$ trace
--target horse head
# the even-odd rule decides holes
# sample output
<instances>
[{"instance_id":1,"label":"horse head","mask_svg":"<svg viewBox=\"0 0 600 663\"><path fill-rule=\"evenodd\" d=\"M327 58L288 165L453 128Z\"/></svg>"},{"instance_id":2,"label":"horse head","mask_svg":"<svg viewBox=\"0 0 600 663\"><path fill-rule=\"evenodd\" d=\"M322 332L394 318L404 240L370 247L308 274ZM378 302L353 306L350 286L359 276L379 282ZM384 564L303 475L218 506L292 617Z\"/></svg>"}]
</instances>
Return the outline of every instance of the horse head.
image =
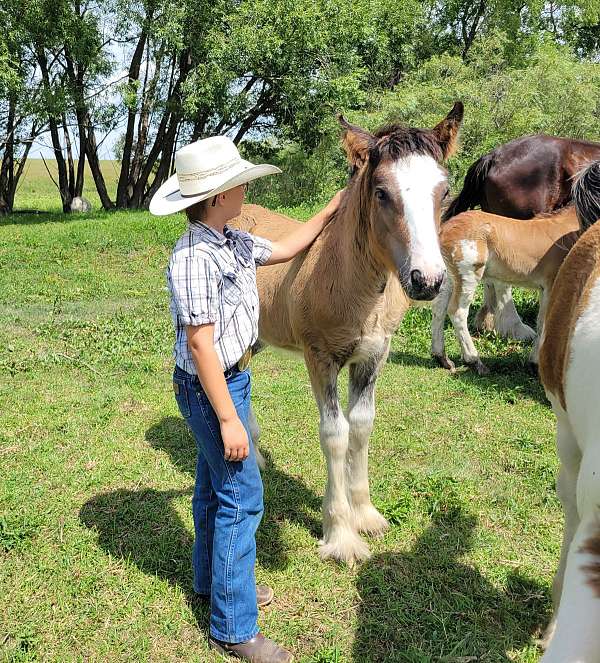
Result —
<instances>
[{"instance_id":1,"label":"horse head","mask_svg":"<svg viewBox=\"0 0 600 663\"><path fill-rule=\"evenodd\" d=\"M442 164L455 152L458 132L463 118L463 103L457 102L447 116L431 130L391 125L373 134L359 127L349 124L341 115L339 120L344 130L343 143L353 172L352 187L357 197L358 213L363 224L371 250L386 267L397 274L404 289L412 299L430 300L437 296L446 271L438 240L442 202L448 194L447 172Z\"/></svg>"}]
</instances>

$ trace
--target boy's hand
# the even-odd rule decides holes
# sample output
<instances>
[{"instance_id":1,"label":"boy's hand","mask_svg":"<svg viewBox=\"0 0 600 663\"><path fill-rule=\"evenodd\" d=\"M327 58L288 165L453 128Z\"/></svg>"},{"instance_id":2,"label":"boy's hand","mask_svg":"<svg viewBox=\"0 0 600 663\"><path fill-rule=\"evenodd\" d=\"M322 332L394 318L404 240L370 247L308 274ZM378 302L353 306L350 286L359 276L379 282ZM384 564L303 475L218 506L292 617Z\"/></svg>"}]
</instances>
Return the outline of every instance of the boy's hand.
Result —
<instances>
[{"instance_id":1,"label":"boy's hand","mask_svg":"<svg viewBox=\"0 0 600 663\"><path fill-rule=\"evenodd\" d=\"M346 189L341 189L343 190L339 190L327 204L323 211L325 213L329 220L333 214L337 211L343 194Z\"/></svg>"},{"instance_id":2,"label":"boy's hand","mask_svg":"<svg viewBox=\"0 0 600 663\"><path fill-rule=\"evenodd\" d=\"M228 421L221 422L220 428L224 446L224 457L226 461L237 462L245 460L249 454L249 442L246 430L238 416Z\"/></svg>"}]
</instances>

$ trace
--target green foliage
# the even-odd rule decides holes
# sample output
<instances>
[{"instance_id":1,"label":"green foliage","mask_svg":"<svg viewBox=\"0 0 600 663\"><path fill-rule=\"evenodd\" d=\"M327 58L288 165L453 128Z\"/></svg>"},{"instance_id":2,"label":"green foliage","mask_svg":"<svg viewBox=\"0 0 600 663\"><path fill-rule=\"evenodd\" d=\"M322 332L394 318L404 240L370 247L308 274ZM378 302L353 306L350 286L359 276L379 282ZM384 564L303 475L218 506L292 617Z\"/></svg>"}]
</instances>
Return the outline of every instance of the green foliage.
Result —
<instances>
[{"instance_id":1,"label":"green foliage","mask_svg":"<svg viewBox=\"0 0 600 663\"><path fill-rule=\"evenodd\" d=\"M571 51L548 40L542 42L521 66L512 66L506 56L507 34L497 32L487 37L476 40L465 63L460 57L445 54L433 57L405 77L393 91L371 96L367 111L351 111L346 114L350 121L371 130L393 121L413 126L431 127L440 121L458 98L466 105L459 152L448 162L455 188L459 187L468 166L483 154L512 138L537 132L593 140L600 140L600 102L596 91L600 88L600 67L597 63L578 59ZM287 175L256 187L257 198L271 205L292 205L296 199L313 200L329 196L344 183L345 171L344 158L339 141L340 129L332 116L327 123L327 133L312 153L293 143L278 151L266 149L263 155L274 160ZM260 154L260 146L254 145L254 151Z\"/></svg>"}]
</instances>

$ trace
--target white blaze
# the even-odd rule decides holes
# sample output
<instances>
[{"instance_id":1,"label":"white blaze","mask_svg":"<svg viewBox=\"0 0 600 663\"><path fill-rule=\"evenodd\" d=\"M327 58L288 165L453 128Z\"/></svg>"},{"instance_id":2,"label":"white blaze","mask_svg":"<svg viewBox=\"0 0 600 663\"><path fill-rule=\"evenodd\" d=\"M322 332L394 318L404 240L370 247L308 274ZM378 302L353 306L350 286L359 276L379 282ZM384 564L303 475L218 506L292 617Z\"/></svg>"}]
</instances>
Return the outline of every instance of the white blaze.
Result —
<instances>
[{"instance_id":1,"label":"white blaze","mask_svg":"<svg viewBox=\"0 0 600 663\"><path fill-rule=\"evenodd\" d=\"M404 210L404 217L410 237L410 269L420 271L425 279L430 282L435 280L446 270L440 251L437 228L434 216L434 188L445 180L446 176L433 157L416 154L400 160L394 166L394 173L402 198Z\"/></svg>"}]
</instances>

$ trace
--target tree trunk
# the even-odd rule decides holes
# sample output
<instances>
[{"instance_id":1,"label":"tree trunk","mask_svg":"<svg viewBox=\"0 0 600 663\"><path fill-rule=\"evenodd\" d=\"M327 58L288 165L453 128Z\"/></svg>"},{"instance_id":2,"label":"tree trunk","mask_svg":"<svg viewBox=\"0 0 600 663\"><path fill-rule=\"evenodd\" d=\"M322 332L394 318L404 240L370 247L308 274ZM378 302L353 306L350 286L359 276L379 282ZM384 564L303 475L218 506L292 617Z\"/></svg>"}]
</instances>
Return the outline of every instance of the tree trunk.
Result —
<instances>
[{"instance_id":1,"label":"tree trunk","mask_svg":"<svg viewBox=\"0 0 600 663\"><path fill-rule=\"evenodd\" d=\"M75 195L75 173L71 142L65 113L63 115L62 119L63 127L63 131L67 155L68 177L68 187L71 200Z\"/></svg>"},{"instance_id":2,"label":"tree trunk","mask_svg":"<svg viewBox=\"0 0 600 663\"><path fill-rule=\"evenodd\" d=\"M6 141L4 145L4 149L2 161L0 168L0 215L4 215L12 212L11 190L13 189L14 171L14 140L15 122L16 100L12 94L9 100L9 111L6 124Z\"/></svg>"},{"instance_id":3,"label":"tree trunk","mask_svg":"<svg viewBox=\"0 0 600 663\"><path fill-rule=\"evenodd\" d=\"M129 108L127 125L124 142L120 173L118 183L116 201L117 207L128 207L128 194L127 190L130 177L130 169L131 157L134 135L136 112L136 108ZM128 75L128 81L130 85L134 85L139 78L140 68L147 36L145 30L143 30L138 40L130 65Z\"/></svg>"},{"instance_id":4,"label":"tree trunk","mask_svg":"<svg viewBox=\"0 0 600 663\"><path fill-rule=\"evenodd\" d=\"M62 151L56 118L50 114L48 121L58 172L59 181L58 186L64 213L70 212L70 207L72 199L69 189L67 170ZM52 94L47 60L44 49L37 44L35 48L37 61L40 68L44 88L49 96Z\"/></svg>"},{"instance_id":5,"label":"tree trunk","mask_svg":"<svg viewBox=\"0 0 600 663\"><path fill-rule=\"evenodd\" d=\"M97 146L95 136L95 131L90 119L89 113L86 113L84 121L86 140L86 153L88 161L96 187L99 196L104 210L114 209L114 206L107 191L106 184L101 169L97 153Z\"/></svg>"}]
</instances>

